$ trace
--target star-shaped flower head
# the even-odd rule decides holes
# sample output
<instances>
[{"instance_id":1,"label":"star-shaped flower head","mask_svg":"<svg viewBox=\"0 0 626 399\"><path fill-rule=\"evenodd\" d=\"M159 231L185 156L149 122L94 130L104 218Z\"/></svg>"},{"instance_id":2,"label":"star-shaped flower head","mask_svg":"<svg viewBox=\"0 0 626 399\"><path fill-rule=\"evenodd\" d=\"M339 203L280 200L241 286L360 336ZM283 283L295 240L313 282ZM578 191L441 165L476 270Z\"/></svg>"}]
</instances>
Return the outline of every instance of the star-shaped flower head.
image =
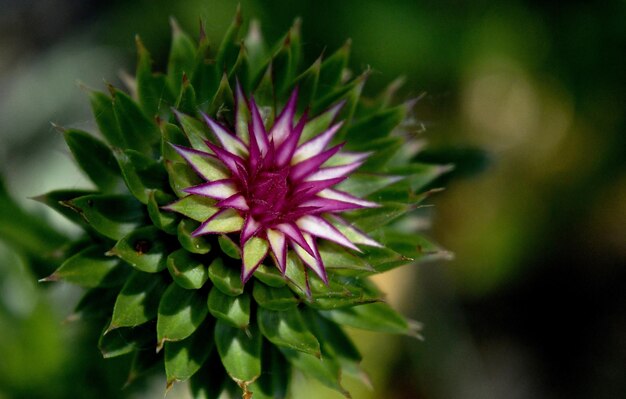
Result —
<instances>
[{"instance_id":1,"label":"star-shaped flower head","mask_svg":"<svg viewBox=\"0 0 626 399\"><path fill-rule=\"evenodd\" d=\"M183 190L188 194L206 197L214 200L214 212L192 235L238 233L242 254L241 280L245 283L269 253L274 259L279 270L285 274L289 248L327 284L328 278L317 245L317 239L329 240L355 251L361 250L327 218L339 219L334 214L378 205L333 188L344 180L363 163L369 154L342 152L343 144L331 145L332 140L341 127L343 122L335 123L320 134L308 139L302 137L309 121L307 111L296 121L298 90L294 90L282 111L270 128L266 129L260 110L252 97L247 101L239 85L236 90L237 103L244 101L250 111L250 121L247 126L238 126L242 121L238 119L234 130L240 134L231 133L226 127L203 113L203 118L215 137L215 141L205 141L206 151L176 146L176 150L206 182ZM345 225L360 244L379 246L377 242L352 227ZM341 103L334 106L337 112L341 107Z\"/></svg>"}]
</instances>

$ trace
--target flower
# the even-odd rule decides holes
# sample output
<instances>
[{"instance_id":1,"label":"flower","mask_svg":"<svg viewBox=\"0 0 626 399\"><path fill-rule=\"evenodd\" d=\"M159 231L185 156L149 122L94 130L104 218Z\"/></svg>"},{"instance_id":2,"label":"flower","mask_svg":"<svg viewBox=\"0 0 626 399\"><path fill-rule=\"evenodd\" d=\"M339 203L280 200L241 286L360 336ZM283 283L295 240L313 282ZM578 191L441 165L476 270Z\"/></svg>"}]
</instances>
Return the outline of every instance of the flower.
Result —
<instances>
[{"instance_id":1,"label":"flower","mask_svg":"<svg viewBox=\"0 0 626 399\"><path fill-rule=\"evenodd\" d=\"M203 113L203 118L215 137L216 142L205 140L207 152L176 145L172 146L206 182L183 190L187 194L213 198L215 212L193 232L193 236L218 233L240 233L240 245L242 252L241 280L245 283L268 254L272 255L279 270L284 274L286 270L288 245L327 285L328 279L324 264L317 247L316 239L327 239L355 251L361 252L359 248L326 218L338 213L366 207L377 207L378 204L358 198L333 187L342 182L365 161L369 154L341 152L343 144L329 145L343 123L336 123L320 134L306 141L300 139L308 121L307 112L295 121L298 92L296 87L271 129L266 130L261 113L252 96L248 102L239 84L236 89L237 103L244 101L250 109L251 121L247 126L235 126L235 132L245 132L239 136ZM351 228L363 245L380 246L376 241ZM337 112L343 103L335 105ZM342 221L335 216L333 222ZM245 124L241 119L235 124ZM207 175L207 167L213 172Z\"/></svg>"}]
</instances>

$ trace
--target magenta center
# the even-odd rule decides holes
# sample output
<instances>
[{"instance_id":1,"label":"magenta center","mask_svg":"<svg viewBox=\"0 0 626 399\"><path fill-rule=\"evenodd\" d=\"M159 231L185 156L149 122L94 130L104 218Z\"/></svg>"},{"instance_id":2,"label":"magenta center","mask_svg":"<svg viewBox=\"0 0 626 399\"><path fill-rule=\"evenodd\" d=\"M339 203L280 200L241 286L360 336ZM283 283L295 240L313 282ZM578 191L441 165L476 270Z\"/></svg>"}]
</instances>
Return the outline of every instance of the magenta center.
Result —
<instances>
[{"instance_id":1,"label":"magenta center","mask_svg":"<svg viewBox=\"0 0 626 399\"><path fill-rule=\"evenodd\" d=\"M243 191L250 210L250 214L258 221L262 223L267 223L271 221L280 223L285 220L286 215L289 211L291 207L289 199L291 195L290 185L288 181L289 171L289 167L287 166L282 168L262 169L255 174L248 182L248 189Z\"/></svg>"}]
</instances>

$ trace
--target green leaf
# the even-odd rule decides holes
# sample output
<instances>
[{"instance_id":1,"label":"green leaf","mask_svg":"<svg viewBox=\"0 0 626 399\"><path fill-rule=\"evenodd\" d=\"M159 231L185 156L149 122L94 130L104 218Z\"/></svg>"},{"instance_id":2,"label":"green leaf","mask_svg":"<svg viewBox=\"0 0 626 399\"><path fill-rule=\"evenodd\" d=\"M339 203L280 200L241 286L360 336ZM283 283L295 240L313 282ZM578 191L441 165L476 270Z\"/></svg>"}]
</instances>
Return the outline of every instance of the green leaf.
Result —
<instances>
[{"instance_id":1,"label":"green leaf","mask_svg":"<svg viewBox=\"0 0 626 399\"><path fill-rule=\"evenodd\" d=\"M183 74L182 81L182 87L178 98L176 104L176 109L181 112L188 113L195 113L197 110L197 105L195 89L194 88L189 81L187 74Z\"/></svg>"},{"instance_id":2,"label":"green leaf","mask_svg":"<svg viewBox=\"0 0 626 399\"><path fill-rule=\"evenodd\" d=\"M177 212L185 216L198 222L204 222L216 213L219 209L215 207L215 200L205 197L197 195L187 195L187 196L161 208L171 211Z\"/></svg>"},{"instance_id":3,"label":"green leaf","mask_svg":"<svg viewBox=\"0 0 626 399\"><path fill-rule=\"evenodd\" d=\"M298 97L298 112L303 113L308 106L312 103L315 97L319 79L321 62L321 58L318 58L310 67L295 79L294 86L297 86L299 90Z\"/></svg>"},{"instance_id":4,"label":"green leaf","mask_svg":"<svg viewBox=\"0 0 626 399\"><path fill-rule=\"evenodd\" d=\"M406 117L408 112L407 104L403 104L392 108L387 108L361 119L357 122L353 123L347 130L345 138L347 142L356 141L366 138L371 141L388 136L394 128L402 123Z\"/></svg>"},{"instance_id":5,"label":"green leaf","mask_svg":"<svg viewBox=\"0 0 626 399\"><path fill-rule=\"evenodd\" d=\"M243 266L244 270L242 273L243 277L248 276L257 268L260 263L266 256L269 248L269 244L267 240L257 237L252 237L244 244L243 251Z\"/></svg>"},{"instance_id":6,"label":"green leaf","mask_svg":"<svg viewBox=\"0 0 626 399\"><path fill-rule=\"evenodd\" d=\"M286 286L286 280L281 274L276 267L268 266L261 264L257 269L254 274L255 278L269 286L278 288Z\"/></svg>"},{"instance_id":7,"label":"green leaf","mask_svg":"<svg viewBox=\"0 0 626 399\"><path fill-rule=\"evenodd\" d=\"M260 81L254 89L254 98L256 103L263 112L262 114L266 127L273 124L275 116L276 103L275 88L273 82L272 74L273 67L271 63L265 70Z\"/></svg>"},{"instance_id":8,"label":"green leaf","mask_svg":"<svg viewBox=\"0 0 626 399\"><path fill-rule=\"evenodd\" d=\"M87 226L84 219L75 211L66 205L64 203L73 199L89 195L96 194L96 192L88 190L74 190L72 189L68 190L56 190L31 198L48 206L67 218L69 220L81 226Z\"/></svg>"},{"instance_id":9,"label":"green leaf","mask_svg":"<svg viewBox=\"0 0 626 399\"><path fill-rule=\"evenodd\" d=\"M320 95L324 95L328 94L330 88L333 88L338 86L342 79L344 69L347 67L351 48L351 40L347 40L345 44L329 57L324 60L321 66L319 82L320 82Z\"/></svg>"},{"instance_id":10,"label":"green leaf","mask_svg":"<svg viewBox=\"0 0 626 399\"><path fill-rule=\"evenodd\" d=\"M397 218L414 209L414 207L408 204L396 203L389 202L379 208L359 210L350 213L350 215L346 215L346 219L353 221L353 223L365 232L369 232L375 230L391 223Z\"/></svg>"},{"instance_id":11,"label":"green leaf","mask_svg":"<svg viewBox=\"0 0 626 399\"><path fill-rule=\"evenodd\" d=\"M113 110L120 129L123 134L123 138L125 143L128 148L136 150L145 154L151 154L151 146L160 142L160 133L156 124L145 115L137 103L132 100L127 94L112 87L110 88L113 98Z\"/></svg>"},{"instance_id":12,"label":"green leaf","mask_svg":"<svg viewBox=\"0 0 626 399\"><path fill-rule=\"evenodd\" d=\"M342 108L342 104L338 103L320 113L315 117L306 123L300 138L299 142L303 143L317 136L327 130L337 117Z\"/></svg>"},{"instance_id":13,"label":"green leaf","mask_svg":"<svg viewBox=\"0 0 626 399\"><path fill-rule=\"evenodd\" d=\"M260 307L257 311L257 321L261 332L269 341L278 346L289 348L309 354L317 357L321 356L320 349L320 345L315 336L309 331L298 310L294 308L284 311L273 311Z\"/></svg>"},{"instance_id":14,"label":"green leaf","mask_svg":"<svg viewBox=\"0 0 626 399\"><path fill-rule=\"evenodd\" d=\"M337 245L325 242L319 246L319 252L326 269L345 269L366 272L375 272L374 268L366 261L364 257L357 256Z\"/></svg>"},{"instance_id":15,"label":"green leaf","mask_svg":"<svg viewBox=\"0 0 626 399\"><path fill-rule=\"evenodd\" d=\"M225 265L222 259L218 257L213 261L209 267L209 277L214 285L223 293L230 296L235 296L243 294L243 285L240 276L240 272L231 266Z\"/></svg>"},{"instance_id":16,"label":"green leaf","mask_svg":"<svg viewBox=\"0 0 626 399\"><path fill-rule=\"evenodd\" d=\"M139 37L140 36L136 36L136 43L138 58L136 73L137 91L139 102L145 113L150 116L158 115L169 108L174 100L174 96L169 86L168 86L166 77L162 74L158 73L156 74L152 72L152 60L148 51L144 46Z\"/></svg>"},{"instance_id":17,"label":"green leaf","mask_svg":"<svg viewBox=\"0 0 626 399\"><path fill-rule=\"evenodd\" d=\"M164 211L160 206L171 203L174 199L171 195L166 194L158 190L151 190L149 193L147 206L148 214L151 220L156 227L169 234L177 234L177 229L180 219L177 215L171 212Z\"/></svg>"},{"instance_id":18,"label":"green leaf","mask_svg":"<svg viewBox=\"0 0 626 399\"><path fill-rule=\"evenodd\" d=\"M105 255L106 250L99 246L94 245L85 249L69 258L51 275L43 280L46 281L53 281L62 280L85 287L109 287L121 285L127 278L130 273L130 270L127 265L123 264L117 259Z\"/></svg>"},{"instance_id":19,"label":"green leaf","mask_svg":"<svg viewBox=\"0 0 626 399\"><path fill-rule=\"evenodd\" d=\"M208 109L208 115L216 115L217 120L224 118L224 115L232 112L234 108L234 96L226 73L224 73L217 90Z\"/></svg>"},{"instance_id":20,"label":"green leaf","mask_svg":"<svg viewBox=\"0 0 626 399\"><path fill-rule=\"evenodd\" d=\"M73 312L68 318L68 320L85 319L110 319L115 302L121 288L113 288L107 287L105 288L94 288L90 289L85 293L76 306Z\"/></svg>"},{"instance_id":21,"label":"green leaf","mask_svg":"<svg viewBox=\"0 0 626 399\"><path fill-rule=\"evenodd\" d=\"M206 306L206 294L199 290L190 290L182 288L177 283L171 283L163 295L159 304L157 322L157 336L158 346L161 347L165 341L180 341L190 336L202 323L208 314L208 310Z\"/></svg>"},{"instance_id":22,"label":"green leaf","mask_svg":"<svg viewBox=\"0 0 626 399\"><path fill-rule=\"evenodd\" d=\"M213 348L213 324L207 320L203 325L194 332L191 336L184 340L175 342L166 342L164 347L165 357L165 369L168 387L171 387L175 382L187 380L195 374L203 365L211 353Z\"/></svg>"},{"instance_id":23,"label":"green leaf","mask_svg":"<svg viewBox=\"0 0 626 399\"><path fill-rule=\"evenodd\" d=\"M125 182L129 190L138 200L144 204L148 203L150 191L154 189L168 190L167 180L168 176L164 169L162 164L134 150L128 150L114 149L114 154Z\"/></svg>"},{"instance_id":24,"label":"green leaf","mask_svg":"<svg viewBox=\"0 0 626 399\"><path fill-rule=\"evenodd\" d=\"M121 328L111 331L105 331L99 339L98 346L104 358L111 358L121 356L129 353L135 350L143 349L153 344L153 330L144 326L128 328Z\"/></svg>"},{"instance_id":25,"label":"green leaf","mask_svg":"<svg viewBox=\"0 0 626 399\"><path fill-rule=\"evenodd\" d=\"M329 278L329 282L326 286L322 281L315 279L311 280L310 284L312 293L312 297L308 302L309 306L318 309L326 310L342 308L382 301L381 294L375 286L364 277L349 277L345 276L331 275Z\"/></svg>"},{"instance_id":26,"label":"green leaf","mask_svg":"<svg viewBox=\"0 0 626 399\"><path fill-rule=\"evenodd\" d=\"M275 288L267 286L259 281L254 281L253 296L258 305L269 310L283 311L295 308L299 304L300 300L294 296L291 290L284 286L280 288Z\"/></svg>"},{"instance_id":27,"label":"green leaf","mask_svg":"<svg viewBox=\"0 0 626 399\"><path fill-rule=\"evenodd\" d=\"M320 337L320 341L322 345L322 351L323 355L327 353L333 358L337 360L341 367L342 371L350 374L361 379L367 385L371 385L368 377L360 366L362 357L358 350L348 335L336 324L321 316L316 311L308 310L303 317L307 322L316 336Z\"/></svg>"},{"instance_id":28,"label":"green leaf","mask_svg":"<svg viewBox=\"0 0 626 399\"><path fill-rule=\"evenodd\" d=\"M195 290L201 288L208 279L208 269L205 265L190 254L184 249L178 249L170 254L167 259L167 266L171 276L179 286L186 289Z\"/></svg>"},{"instance_id":29,"label":"green leaf","mask_svg":"<svg viewBox=\"0 0 626 399\"><path fill-rule=\"evenodd\" d=\"M106 333L120 327L133 327L144 323L156 317L158 312L159 302L163 293L167 287L167 283L162 274L152 274L135 271L128 280L122 289L115 302L112 319Z\"/></svg>"},{"instance_id":30,"label":"green leaf","mask_svg":"<svg viewBox=\"0 0 626 399\"><path fill-rule=\"evenodd\" d=\"M166 237L163 233L153 226L145 226L134 230L117 242L117 244L108 252L123 260L138 270L149 273L156 273L166 268L166 247L164 241Z\"/></svg>"},{"instance_id":31,"label":"green leaf","mask_svg":"<svg viewBox=\"0 0 626 399\"><path fill-rule=\"evenodd\" d=\"M278 347L282 353L292 365L301 370L302 372L315 378L326 386L339 392L349 398L349 394L341 385L341 378L340 367L337 361L329 356L322 359L303 352L282 347Z\"/></svg>"},{"instance_id":32,"label":"green leaf","mask_svg":"<svg viewBox=\"0 0 626 399\"><path fill-rule=\"evenodd\" d=\"M206 236L201 236L193 237L192 233L199 227L199 223L189 219L183 219L179 224L177 230L177 235L179 242L184 249L192 253L199 254L204 254L209 253L212 247Z\"/></svg>"},{"instance_id":33,"label":"green leaf","mask_svg":"<svg viewBox=\"0 0 626 399\"><path fill-rule=\"evenodd\" d=\"M218 235L218 242L221 250L228 256L234 259L241 259L241 251L238 245L231 239L225 234Z\"/></svg>"},{"instance_id":34,"label":"green leaf","mask_svg":"<svg viewBox=\"0 0 626 399\"><path fill-rule=\"evenodd\" d=\"M246 331L229 326L225 321L218 320L215 327L215 343L224 366L231 378L241 386L246 386L258 378L261 373L261 335L257 329L253 325Z\"/></svg>"},{"instance_id":35,"label":"green leaf","mask_svg":"<svg viewBox=\"0 0 626 399\"><path fill-rule=\"evenodd\" d=\"M288 393L288 388L291 375L291 369L290 365L281 353L275 346L264 340L262 351L262 367L263 373L254 383L250 385L250 389L255 399L267 399L286 398Z\"/></svg>"},{"instance_id":36,"label":"green leaf","mask_svg":"<svg viewBox=\"0 0 626 399\"><path fill-rule=\"evenodd\" d=\"M223 294L219 289L213 288L210 293L207 304L208 309L213 316L225 322L234 327L243 329L248 327L250 322L250 298L248 294L243 294L235 297Z\"/></svg>"},{"instance_id":37,"label":"green leaf","mask_svg":"<svg viewBox=\"0 0 626 399\"><path fill-rule=\"evenodd\" d=\"M199 43L196 50L195 61L195 67L191 79L192 85L195 89L196 93L196 99L198 104L202 105L208 102L211 98L217 86L218 68L211 58L209 50L209 43L202 23L201 21L200 27L201 29Z\"/></svg>"},{"instance_id":38,"label":"green leaf","mask_svg":"<svg viewBox=\"0 0 626 399\"><path fill-rule=\"evenodd\" d=\"M168 72L168 79L174 93L177 94L181 92L181 85L183 78L183 73L192 74L195 68L196 47L192 39L185 33L181 29L174 18L170 18L170 22L172 30L172 41L170 50L167 70Z\"/></svg>"},{"instance_id":39,"label":"green leaf","mask_svg":"<svg viewBox=\"0 0 626 399\"><path fill-rule=\"evenodd\" d=\"M336 323L361 329L382 332L397 334L401 334L418 337L419 328L415 323L411 323L385 303L379 302L340 309L330 310L320 312L323 316Z\"/></svg>"},{"instance_id":40,"label":"green leaf","mask_svg":"<svg viewBox=\"0 0 626 399\"><path fill-rule=\"evenodd\" d=\"M339 190L345 191L357 197L361 198L366 197L383 189L404 179L402 176L382 175L369 173L355 172L347 179L335 187Z\"/></svg>"},{"instance_id":41,"label":"green leaf","mask_svg":"<svg viewBox=\"0 0 626 399\"><path fill-rule=\"evenodd\" d=\"M89 177L94 184L103 191L111 191L116 188L120 180L120 171L111 151L108 146L89 134L80 130L68 129L63 131L64 137L73 155L80 167Z\"/></svg>"},{"instance_id":42,"label":"green leaf","mask_svg":"<svg viewBox=\"0 0 626 399\"><path fill-rule=\"evenodd\" d=\"M118 240L134 230L145 218L142 205L134 198L126 195L87 195L66 201L63 201L62 204L76 211L94 230L103 235L114 240Z\"/></svg>"},{"instance_id":43,"label":"green leaf","mask_svg":"<svg viewBox=\"0 0 626 399\"><path fill-rule=\"evenodd\" d=\"M164 162L164 163L171 162L183 163L186 161L177 152L171 144L188 147L190 144L184 132L176 124L161 122L159 127L162 135L161 148L161 152Z\"/></svg>"},{"instance_id":44,"label":"green leaf","mask_svg":"<svg viewBox=\"0 0 626 399\"><path fill-rule=\"evenodd\" d=\"M310 297L311 294L306 275L304 266L300 258L291 251L288 251L285 275L288 280L288 283L292 290L302 297Z\"/></svg>"},{"instance_id":45,"label":"green leaf","mask_svg":"<svg viewBox=\"0 0 626 399\"><path fill-rule=\"evenodd\" d=\"M367 70L359 76L333 90L323 97L320 98L314 103L313 108L314 114L334 104L344 101L345 103L341 111L341 120L345 121L344 126L348 126L350 124L364 86L371 72L370 70ZM320 80L318 92L322 92L324 86L321 80ZM341 139L345 128L339 132L337 139Z\"/></svg>"},{"instance_id":46,"label":"green leaf","mask_svg":"<svg viewBox=\"0 0 626 399\"><path fill-rule=\"evenodd\" d=\"M172 189L179 198L184 198L190 195L182 190L202 183L203 181L191 168L191 167L184 163L165 161L165 167L169 177L169 182Z\"/></svg>"},{"instance_id":47,"label":"green leaf","mask_svg":"<svg viewBox=\"0 0 626 399\"><path fill-rule=\"evenodd\" d=\"M201 121L191 116L181 112L175 112L176 117L192 147L197 150L210 153L213 153L206 144L204 140L208 140L211 135L206 125Z\"/></svg>"},{"instance_id":48,"label":"green leaf","mask_svg":"<svg viewBox=\"0 0 626 399\"><path fill-rule=\"evenodd\" d=\"M220 399L222 392L227 384L228 383L232 383L222 365L219 356L216 351L212 351L210 356L199 371L198 371L190 378L190 388L193 398L198 399Z\"/></svg>"},{"instance_id":49,"label":"green leaf","mask_svg":"<svg viewBox=\"0 0 626 399\"><path fill-rule=\"evenodd\" d=\"M293 81L296 75L297 61L295 48L299 43L298 39L293 44L292 41L292 34L297 39L297 30L292 28L282 41L282 45L274 55L272 59L273 78L276 92L283 96L288 88L288 87Z\"/></svg>"},{"instance_id":50,"label":"green leaf","mask_svg":"<svg viewBox=\"0 0 626 399\"><path fill-rule=\"evenodd\" d=\"M101 133L111 146L124 147L125 143L124 137L120 129L114 112L112 98L103 93L96 91L91 91L89 94L92 112L95 117L98 128Z\"/></svg>"},{"instance_id":51,"label":"green leaf","mask_svg":"<svg viewBox=\"0 0 626 399\"><path fill-rule=\"evenodd\" d=\"M243 21L240 6L238 6L235 16L224 36L215 58L215 62L219 71L225 70L229 65L233 65L235 63L239 50L239 34Z\"/></svg>"},{"instance_id":52,"label":"green leaf","mask_svg":"<svg viewBox=\"0 0 626 399\"><path fill-rule=\"evenodd\" d=\"M162 366L164 359L163 352L158 353L152 349L143 350L140 348L139 350L135 351L128 376L124 387L128 386L154 369L158 366Z\"/></svg>"}]
</instances>

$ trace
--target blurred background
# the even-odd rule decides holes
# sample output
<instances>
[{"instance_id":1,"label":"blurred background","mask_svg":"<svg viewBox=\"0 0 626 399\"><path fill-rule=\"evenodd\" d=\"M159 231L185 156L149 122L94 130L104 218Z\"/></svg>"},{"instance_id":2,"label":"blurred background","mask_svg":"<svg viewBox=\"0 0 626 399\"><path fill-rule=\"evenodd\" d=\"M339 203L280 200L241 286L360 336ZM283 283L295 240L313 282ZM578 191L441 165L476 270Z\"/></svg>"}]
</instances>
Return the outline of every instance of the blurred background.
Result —
<instances>
[{"instance_id":1,"label":"blurred background","mask_svg":"<svg viewBox=\"0 0 626 399\"><path fill-rule=\"evenodd\" d=\"M456 169L435 185L448 187L432 199L430 236L456 255L451 261L404 267L386 275L380 282L398 309L424 323L424 342L399 337L355 332L375 390L347 381L356 399L619 398L626 393L626 68L626 1L588 2L405 0L350 0L336 1L242 0L245 18L258 17L265 35L274 40L287 30L296 16L302 17L306 59L313 61L326 47L330 53L352 37L352 67L356 72L370 66L375 72L365 91L373 93L400 75L407 78L401 94L405 99L427 92L415 109L430 145L421 160L456 164ZM81 323L64 323L79 298L80 290L65 284L37 285L38 260L24 257L23 252L47 247L57 238L25 248L1 224L18 216L33 224L45 218L66 235L77 233L67 223L28 198L56 188L87 186L87 180L77 172L60 135L49 122L89 130L94 128L87 97L76 82L102 90L104 80L118 84L121 71L134 71L134 35L139 33L160 66L165 61L170 39L168 16L175 16L187 31L197 36L199 16L205 20L212 43L218 42L235 12L235 1L101 0L0 0L0 172L6 185L0 191L0 291L0 398L162 398L164 381L156 377L122 391L126 360L102 360L94 341L98 332ZM298 375L294 398L333 398L339 396ZM6 190L30 213L30 217L8 205ZM188 394L182 384L167 397L186 398Z\"/></svg>"}]
</instances>

